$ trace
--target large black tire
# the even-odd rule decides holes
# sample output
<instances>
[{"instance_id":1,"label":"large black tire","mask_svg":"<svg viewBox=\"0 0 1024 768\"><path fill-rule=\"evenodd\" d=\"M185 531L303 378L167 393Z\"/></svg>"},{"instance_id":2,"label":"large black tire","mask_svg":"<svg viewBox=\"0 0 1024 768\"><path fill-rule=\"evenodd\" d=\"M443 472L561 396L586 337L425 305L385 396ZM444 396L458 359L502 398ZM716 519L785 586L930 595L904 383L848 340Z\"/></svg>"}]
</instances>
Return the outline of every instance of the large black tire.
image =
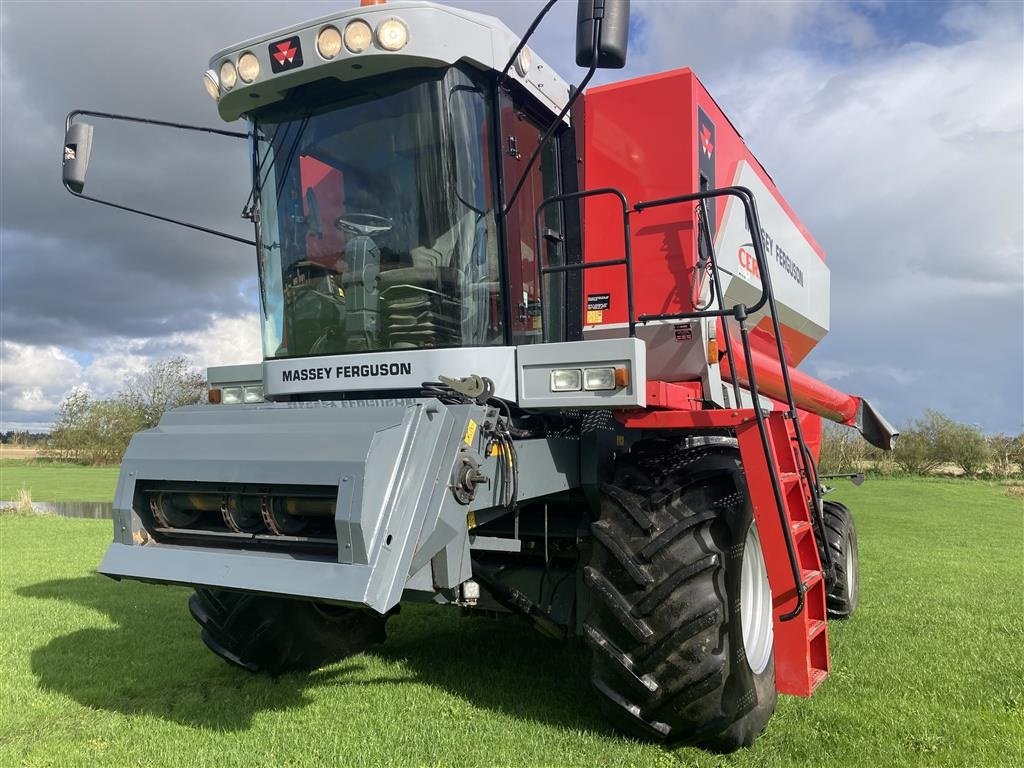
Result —
<instances>
[{"instance_id":1,"label":"large black tire","mask_svg":"<svg viewBox=\"0 0 1024 768\"><path fill-rule=\"evenodd\" d=\"M619 462L613 483L604 487L599 520L592 524L593 552L583 574L592 596L583 631L593 650L592 683L610 720L626 733L642 739L670 743L692 743L726 752L751 744L765 728L775 708L777 697L771 634L760 641L761 652L756 671L748 661L741 624L741 572L748 532L757 533L736 449L728 444L669 450L656 447ZM772 605L768 594L766 629L770 634Z\"/></svg>"},{"instance_id":2,"label":"large black tire","mask_svg":"<svg viewBox=\"0 0 1024 768\"><path fill-rule=\"evenodd\" d=\"M856 609L859 597L859 557L856 530L851 512L845 505L832 501L824 501L823 506L825 541L818 546L827 546L831 557L833 566L830 572L826 569L826 605L829 618L838 619L850 618ZM825 568L824 554L822 554L823 568Z\"/></svg>"},{"instance_id":3,"label":"large black tire","mask_svg":"<svg viewBox=\"0 0 1024 768\"><path fill-rule=\"evenodd\" d=\"M190 613L202 628L201 637L209 649L230 663L251 672L278 675L289 671L314 669L362 651L385 640L386 616L320 603L213 589L198 588L189 600Z\"/></svg>"}]
</instances>

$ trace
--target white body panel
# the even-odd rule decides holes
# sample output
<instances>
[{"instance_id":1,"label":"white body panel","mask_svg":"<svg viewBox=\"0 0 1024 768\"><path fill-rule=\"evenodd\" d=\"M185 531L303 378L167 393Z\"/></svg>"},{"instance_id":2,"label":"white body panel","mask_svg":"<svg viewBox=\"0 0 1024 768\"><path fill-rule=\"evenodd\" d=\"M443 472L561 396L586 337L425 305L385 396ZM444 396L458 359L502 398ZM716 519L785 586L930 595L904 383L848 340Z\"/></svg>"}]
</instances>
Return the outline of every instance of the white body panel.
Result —
<instances>
[{"instance_id":1,"label":"white body panel","mask_svg":"<svg viewBox=\"0 0 1024 768\"><path fill-rule=\"evenodd\" d=\"M516 400L516 349L511 347L476 347L472 348L428 349L324 356L320 357L270 360L264 362L264 386L267 395L352 391L406 390L419 389L424 382L437 381L439 376L458 378L474 374L487 377L494 381L496 396L511 400Z\"/></svg>"},{"instance_id":2,"label":"white body panel","mask_svg":"<svg viewBox=\"0 0 1024 768\"><path fill-rule=\"evenodd\" d=\"M220 98L219 110L223 119L231 121L256 108L279 101L291 88L326 77L347 81L412 67L436 67L450 65L464 60L483 70L502 70L520 40L504 23L494 17L428 2L407 1L353 8L305 22L236 44L215 54L209 66L216 72L223 61L236 61L242 52L252 52L260 60L260 74L253 84L239 83ZM326 61L317 54L316 36L328 23L341 30L353 19L363 20L373 28L389 17L401 18L409 30L409 43L398 52L384 51L374 44L361 53L351 53L345 48L332 60ZM532 63L525 75L520 75L513 65L507 76L519 82L553 113L559 111L568 99L569 86L531 50ZM299 37L303 59L303 65L276 75L271 70L269 43L292 37Z\"/></svg>"},{"instance_id":3,"label":"white body panel","mask_svg":"<svg viewBox=\"0 0 1024 768\"><path fill-rule=\"evenodd\" d=\"M780 320L783 325L817 341L825 336L829 328L830 270L750 165L743 160L738 166L733 184L749 188L754 194L764 235L765 255L770 272ZM752 305L760 298L761 283L753 258L752 237L747 227L742 203L731 195L727 200L722 223L715 240L715 252L723 278L726 307L741 303ZM751 317L751 326L768 314L766 308Z\"/></svg>"}]
</instances>

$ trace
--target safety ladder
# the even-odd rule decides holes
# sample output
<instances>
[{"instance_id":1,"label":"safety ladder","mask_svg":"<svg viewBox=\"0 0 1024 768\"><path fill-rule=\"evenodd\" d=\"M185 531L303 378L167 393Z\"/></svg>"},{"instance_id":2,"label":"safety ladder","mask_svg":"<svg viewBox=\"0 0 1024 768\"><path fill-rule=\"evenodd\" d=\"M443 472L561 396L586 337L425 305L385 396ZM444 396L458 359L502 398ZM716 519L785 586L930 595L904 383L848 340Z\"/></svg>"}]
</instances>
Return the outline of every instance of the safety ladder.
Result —
<instances>
[{"instance_id":1,"label":"safety ladder","mask_svg":"<svg viewBox=\"0 0 1024 768\"><path fill-rule=\"evenodd\" d=\"M620 419L629 427L687 430L717 428L731 428L736 434L773 596L773 620L777 690L782 693L807 696L828 676L829 664L825 582L816 537L825 540L817 472L802 433L789 374L754 195L748 188L733 186L638 203L631 207L621 191L612 187L555 195L541 202L535 217L538 274L542 301L545 275L621 265L625 270L629 335L635 336L636 325L659 320L721 319L724 325L733 320L738 326L752 404L750 408L703 410L694 399L690 408L673 408L667 396L660 401L662 409L627 415ZM701 221L700 234L708 251L718 308L682 313L635 315L630 217L648 208L696 202L696 214ZM604 195L614 197L620 202L623 224L623 256L616 259L544 266L541 217L548 205ZM707 221L706 199L733 195L742 203L762 281L762 296L751 306L725 307L718 265ZM786 411L762 411L753 362L747 317L765 307L773 327L786 396ZM726 326L723 349L728 359L735 404L742 403L732 341ZM659 381L669 390L678 388Z\"/></svg>"},{"instance_id":2,"label":"safety ladder","mask_svg":"<svg viewBox=\"0 0 1024 768\"><path fill-rule=\"evenodd\" d=\"M755 420L736 428L736 433L773 595L777 687L780 693L809 696L829 673L829 657L826 615L826 591L811 514L813 496L810 481L792 419L783 411L773 411L765 417L772 455L767 463ZM772 490L771 465L773 461L780 482L785 520L794 546L804 593L802 610L790 620L782 620L798 597L797 588L787 561L787 547Z\"/></svg>"}]
</instances>

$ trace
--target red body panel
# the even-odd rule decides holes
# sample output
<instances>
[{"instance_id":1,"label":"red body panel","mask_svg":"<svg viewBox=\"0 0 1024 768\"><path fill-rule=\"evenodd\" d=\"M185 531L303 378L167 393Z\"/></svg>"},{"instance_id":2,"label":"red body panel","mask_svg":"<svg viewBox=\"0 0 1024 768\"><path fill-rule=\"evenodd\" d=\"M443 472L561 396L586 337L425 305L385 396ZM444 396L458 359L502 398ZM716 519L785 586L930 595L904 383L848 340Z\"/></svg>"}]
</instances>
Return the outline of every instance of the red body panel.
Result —
<instances>
[{"instance_id":1,"label":"red body panel","mask_svg":"<svg viewBox=\"0 0 1024 768\"><path fill-rule=\"evenodd\" d=\"M622 191L630 203L694 191L696 176L694 144L695 116L691 73L685 70L595 88L586 93L584 188L615 187ZM695 236L692 219L673 206L650 210L633 217L634 296L637 314L691 310L689 293L690 275L695 259ZM586 202L584 212L584 258L588 262L622 258L622 218L613 198L599 198ZM599 319L592 313L584 324L627 322L626 286L621 267L610 267L585 271L585 296L610 294L609 306Z\"/></svg>"},{"instance_id":2,"label":"red body panel","mask_svg":"<svg viewBox=\"0 0 1024 768\"><path fill-rule=\"evenodd\" d=\"M824 252L797 217L726 116L690 70L684 69L595 88L587 92L585 100L584 188L617 187L631 203L698 192L702 170L709 176L704 188L733 186L741 163L751 168L813 252L824 262ZM632 217L632 240L635 275L634 294L637 315L693 311L692 272L698 256L692 203L646 210ZM584 255L587 262L621 258L621 219L611 198L596 198L585 203ZM626 323L626 287L619 267L590 270L585 274L585 295L610 294L609 309L583 317L586 325ZM783 335L790 364L798 364L821 338L810 337L783 319ZM716 233L724 222L726 199L708 201ZM767 329L753 338L753 345L767 352L774 348L773 334ZM700 111L710 120L710 133L701 119Z\"/></svg>"},{"instance_id":3,"label":"red body panel","mask_svg":"<svg viewBox=\"0 0 1024 768\"><path fill-rule=\"evenodd\" d=\"M611 187L622 190L630 204L732 185L743 175L762 187L757 194L759 211L774 208L802 249L821 265L825 253L797 217L722 111L690 70L684 69L592 89L586 93L584 130L581 142L585 159L583 185L588 189ZM693 203L648 209L631 216L635 311L637 315L694 311L692 274L699 256ZM780 313L785 357L790 366L798 365L817 344L827 328L828 282L819 289L804 261L807 283L785 285L792 276L778 266L771 228L765 243L776 291L795 290L827 318L822 323L804 323L800 306ZM584 272L584 326L625 324L627 320L626 284L622 267L604 267ZM591 262L622 258L622 218L614 197L589 198L584 205L584 261ZM795 370L791 377L798 406L838 422L852 424L860 401ZM768 317L753 319L750 338L759 385L765 395L784 400L776 341ZM759 274L750 249L739 248L739 254L717 252L720 265L732 257L735 271L749 273L751 303L759 293ZM708 203L716 234L726 223L727 201L723 198ZM748 383L743 361L737 361L741 380ZM733 323L734 350L741 349ZM747 284L732 274L732 282L743 288ZM723 379L728 377L728 360L723 360Z\"/></svg>"}]
</instances>

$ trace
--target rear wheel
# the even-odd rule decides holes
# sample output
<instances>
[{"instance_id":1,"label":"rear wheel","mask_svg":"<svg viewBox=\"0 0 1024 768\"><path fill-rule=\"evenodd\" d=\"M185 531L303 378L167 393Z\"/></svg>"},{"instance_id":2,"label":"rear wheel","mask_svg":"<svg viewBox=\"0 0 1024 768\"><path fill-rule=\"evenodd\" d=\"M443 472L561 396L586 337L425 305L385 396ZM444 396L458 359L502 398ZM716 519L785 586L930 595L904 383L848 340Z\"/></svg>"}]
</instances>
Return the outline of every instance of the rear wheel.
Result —
<instances>
[{"instance_id":1,"label":"rear wheel","mask_svg":"<svg viewBox=\"0 0 1024 768\"><path fill-rule=\"evenodd\" d=\"M828 547L832 562L832 572L826 575L826 602L827 610L829 618L842 619L849 618L854 612L857 606L859 595L859 563L858 546L855 525L851 512L845 505L832 501L824 501L823 508L825 531L825 541L818 545Z\"/></svg>"},{"instance_id":2,"label":"rear wheel","mask_svg":"<svg viewBox=\"0 0 1024 768\"><path fill-rule=\"evenodd\" d=\"M209 649L230 663L252 672L262 672L275 675L294 670L313 669L355 654L384 641L386 616L322 603L213 589L198 588L189 600L189 611L202 628L202 639Z\"/></svg>"},{"instance_id":3,"label":"rear wheel","mask_svg":"<svg viewBox=\"0 0 1024 768\"><path fill-rule=\"evenodd\" d=\"M592 525L595 547L583 574L591 592L591 605L583 630L593 650L593 683L607 715L621 729L634 736L658 741L698 743L727 752L751 744L764 729L776 704L771 596L759 539L735 448L724 446L642 452L639 459L621 462L612 485L605 486L599 519Z\"/></svg>"}]
</instances>

